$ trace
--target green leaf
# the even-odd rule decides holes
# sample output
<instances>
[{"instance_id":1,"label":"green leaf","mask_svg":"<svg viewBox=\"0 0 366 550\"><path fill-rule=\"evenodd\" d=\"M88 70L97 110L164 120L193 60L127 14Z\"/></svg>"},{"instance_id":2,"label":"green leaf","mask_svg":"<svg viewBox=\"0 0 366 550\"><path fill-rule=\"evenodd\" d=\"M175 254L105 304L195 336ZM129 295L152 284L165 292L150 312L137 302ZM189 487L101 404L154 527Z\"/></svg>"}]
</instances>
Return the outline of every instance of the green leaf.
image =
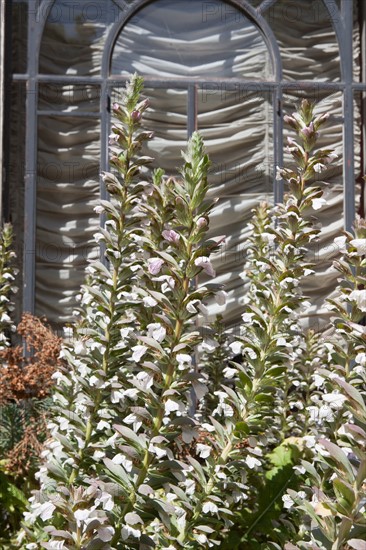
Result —
<instances>
[{"instance_id":1,"label":"green leaf","mask_svg":"<svg viewBox=\"0 0 366 550\"><path fill-rule=\"evenodd\" d=\"M328 452L330 456L338 466L344 473L348 474L348 479L352 484L354 480L354 475L352 467L345 453L338 446L331 442L325 439L320 439L319 442ZM327 461L326 457L323 458Z\"/></svg>"},{"instance_id":2,"label":"green leaf","mask_svg":"<svg viewBox=\"0 0 366 550\"><path fill-rule=\"evenodd\" d=\"M142 434L137 434L132 430L126 426L122 425L113 425L113 428L126 439L132 441L135 445L137 449L144 450L146 449L146 436Z\"/></svg>"},{"instance_id":3,"label":"green leaf","mask_svg":"<svg viewBox=\"0 0 366 550\"><path fill-rule=\"evenodd\" d=\"M108 458L104 458L103 461L107 469L112 475L115 480L129 491L133 488L132 484L127 473L121 465L115 464L112 460Z\"/></svg>"}]
</instances>

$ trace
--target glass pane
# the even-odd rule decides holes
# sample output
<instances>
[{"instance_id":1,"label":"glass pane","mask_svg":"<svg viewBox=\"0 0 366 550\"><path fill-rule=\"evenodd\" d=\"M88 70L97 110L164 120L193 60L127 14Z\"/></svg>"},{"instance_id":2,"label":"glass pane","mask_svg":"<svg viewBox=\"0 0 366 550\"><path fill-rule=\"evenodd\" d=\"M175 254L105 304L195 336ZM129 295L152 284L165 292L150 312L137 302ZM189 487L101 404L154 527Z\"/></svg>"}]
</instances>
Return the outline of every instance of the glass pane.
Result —
<instances>
[{"instance_id":1,"label":"glass pane","mask_svg":"<svg viewBox=\"0 0 366 550\"><path fill-rule=\"evenodd\" d=\"M75 295L84 279L84 272L88 258L97 253L92 236L96 231L100 221L93 210L99 194L100 124L94 120L66 117L49 117L41 116L39 120L38 149L37 202L36 269L36 315L44 315L53 323L70 320L75 303Z\"/></svg>"},{"instance_id":2,"label":"glass pane","mask_svg":"<svg viewBox=\"0 0 366 550\"><path fill-rule=\"evenodd\" d=\"M366 39L366 10L364 5L363 7L361 2L354 2L353 5L353 79L355 82L359 82L362 80L361 75L361 67L362 61L365 67L365 51L363 51L361 44L361 38L362 28L365 35L364 41ZM365 20L362 21L363 17Z\"/></svg>"},{"instance_id":3,"label":"glass pane","mask_svg":"<svg viewBox=\"0 0 366 550\"><path fill-rule=\"evenodd\" d=\"M257 80L267 78L269 71L268 52L261 34L254 24L240 11L230 4L223 2L204 3L193 0L159 0L146 6L130 19L123 29L116 43L112 59L112 73L126 75L136 72L143 75L167 78L180 77L203 77L223 78L238 77Z\"/></svg>"},{"instance_id":4,"label":"glass pane","mask_svg":"<svg viewBox=\"0 0 366 550\"><path fill-rule=\"evenodd\" d=\"M283 72L285 80L303 80L340 81L340 64L338 44L329 14L322 2L318 0L297 1L279 0L265 12L264 16L274 33L280 49L283 66Z\"/></svg>"},{"instance_id":5,"label":"glass pane","mask_svg":"<svg viewBox=\"0 0 366 550\"><path fill-rule=\"evenodd\" d=\"M38 106L39 110L56 110L64 112L99 112L99 106L100 90L98 86L93 86L82 84L58 84L40 83L39 88L39 99Z\"/></svg>"},{"instance_id":6,"label":"glass pane","mask_svg":"<svg viewBox=\"0 0 366 550\"><path fill-rule=\"evenodd\" d=\"M100 0L91 2L87 0L81 0L77 2L71 2L67 0L55 0L48 15L42 39L40 53L40 73L77 75L81 76L90 75L99 75L104 45L108 29L120 16L120 10L112 0ZM46 3L44 9L46 15L48 3Z\"/></svg>"},{"instance_id":7,"label":"glass pane","mask_svg":"<svg viewBox=\"0 0 366 550\"><path fill-rule=\"evenodd\" d=\"M247 240L249 230L247 225L252 215L251 210L261 201L273 202L272 168L273 160L273 112L271 98L272 94L260 88L243 84L232 91L226 90L224 86L209 90L202 88L198 96L198 128L203 137L212 165L209 181L211 185L209 197L219 199L213 211L210 227L210 236L226 235L225 244L214 259L214 266L217 274L214 282L225 285L228 295L227 306L218 306L213 300L209 307L210 316L220 313L224 314L225 322L232 327L239 321L242 312L243 282L240 276L243 270Z\"/></svg>"}]
</instances>

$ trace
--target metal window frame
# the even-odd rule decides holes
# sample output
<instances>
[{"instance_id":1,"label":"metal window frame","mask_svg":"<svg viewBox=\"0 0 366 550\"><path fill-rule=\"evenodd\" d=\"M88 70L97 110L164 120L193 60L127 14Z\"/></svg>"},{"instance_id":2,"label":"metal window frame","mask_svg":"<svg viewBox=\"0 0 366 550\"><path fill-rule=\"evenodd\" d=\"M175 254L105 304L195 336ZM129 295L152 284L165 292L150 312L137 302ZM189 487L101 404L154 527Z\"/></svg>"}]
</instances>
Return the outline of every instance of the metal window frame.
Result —
<instances>
[{"instance_id":1,"label":"metal window frame","mask_svg":"<svg viewBox=\"0 0 366 550\"><path fill-rule=\"evenodd\" d=\"M146 86L162 88L172 87L187 90L188 136L192 134L197 125L197 94L200 87L224 82L228 90L232 87L255 84L272 93L273 105L273 136L274 156L273 185L275 203L283 198L283 182L275 181L275 167L283 162L283 142L282 97L284 92L293 89L339 91L343 93L343 152L344 228L350 232L355 218L354 131L353 103L355 91L366 92L366 82L353 83L353 0L340 0L340 10L335 0L321 0L327 10L334 29L339 46L341 81L333 83L316 81L284 81L282 77L282 68L280 52L273 31L264 18L264 13L278 1L276 0L263 0L256 9L246 0L222 0L226 3L232 5L245 14L259 29L267 45L271 60L274 78L268 81L249 81L242 79L196 79L189 78L169 79L145 78ZM101 124L101 143L100 167L101 171L108 169L108 146L109 120L108 103L112 87L117 84L121 84L127 80L110 74L110 70L113 48L119 34L128 20L137 12L154 0L112 0L120 10L120 16L109 29L104 48L100 77L89 77L62 75L46 75L38 73L40 49L44 28L55 1L28 0L28 29L27 74L13 74L13 81L26 81L26 108L25 193L23 270L23 311L34 312L35 298L35 273L37 178L37 128L38 116L57 114L57 116L69 116L69 113L38 110L38 92L40 83L92 84L100 87L100 109L98 113L73 113L73 116L100 118ZM101 197L105 197L104 185L100 184Z\"/></svg>"}]
</instances>

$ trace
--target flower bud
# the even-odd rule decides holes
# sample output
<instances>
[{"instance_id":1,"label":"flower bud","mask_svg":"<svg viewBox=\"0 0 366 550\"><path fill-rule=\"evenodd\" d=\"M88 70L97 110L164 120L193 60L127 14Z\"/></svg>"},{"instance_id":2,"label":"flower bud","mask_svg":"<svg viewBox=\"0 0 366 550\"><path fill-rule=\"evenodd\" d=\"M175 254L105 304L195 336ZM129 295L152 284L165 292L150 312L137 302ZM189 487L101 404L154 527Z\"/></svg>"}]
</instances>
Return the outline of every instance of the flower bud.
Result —
<instances>
[{"instance_id":1,"label":"flower bud","mask_svg":"<svg viewBox=\"0 0 366 550\"><path fill-rule=\"evenodd\" d=\"M197 228L200 229L208 225L206 218L202 217L200 217L197 221Z\"/></svg>"},{"instance_id":2,"label":"flower bud","mask_svg":"<svg viewBox=\"0 0 366 550\"><path fill-rule=\"evenodd\" d=\"M134 121L132 122L137 122L141 120L142 115L140 111L134 110L131 114L131 119Z\"/></svg>"}]
</instances>

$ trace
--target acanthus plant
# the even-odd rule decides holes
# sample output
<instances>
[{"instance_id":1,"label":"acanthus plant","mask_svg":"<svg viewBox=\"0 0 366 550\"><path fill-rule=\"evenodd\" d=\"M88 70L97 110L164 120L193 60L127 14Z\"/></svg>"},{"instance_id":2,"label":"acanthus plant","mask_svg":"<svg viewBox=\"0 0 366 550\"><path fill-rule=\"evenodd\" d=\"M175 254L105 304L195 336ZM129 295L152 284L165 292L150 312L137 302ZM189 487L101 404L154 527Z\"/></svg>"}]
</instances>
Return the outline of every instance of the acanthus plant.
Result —
<instances>
[{"instance_id":1,"label":"acanthus plant","mask_svg":"<svg viewBox=\"0 0 366 550\"><path fill-rule=\"evenodd\" d=\"M320 170L335 158L330 150L315 150L318 130L328 117L314 115L312 103L304 101L298 113L287 120L297 131L300 143L288 140L297 169L281 169L279 175L289 182L285 203L272 209L265 203L256 208L245 271L250 283L240 336L228 346L228 336L222 333L220 321L208 328L201 321L206 299L215 294L220 303L224 297L223 291L208 283L198 285L197 276L203 272L208 278L215 275L210 258L222 239L207 239L212 202L206 199L209 162L200 135L193 134L185 154L180 178L169 178L159 169L153 173L151 182L143 181L150 158L141 155L142 144L153 136L142 130L143 114L149 102L139 100L143 81L136 75L128 86L123 102L113 108L117 120L110 139L114 171L103 176L111 200L102 202L96 210L106 217L105 227L95 237L105 248L105 261L90 263L88 280L81 292L80 319L70 341L63 346L63 366L55 375L56 386L49 441L44 453L45 462L39 473L40 490L34 494L23 531L19 534L17 546L29 550L42 548L114 550L140 548L190 549L215 547L250 548L264 547L277 548L288 540L297 540L298 515L292 525L281 502L287 487L298 489L302 479L295 476L292 467L309 454L308 414L297 416L284 398L291 390L308 410L318 347L310 337L305 337L296 317L305 304L298 282L311 271L304 248L317 233L309 216L322 205L322 189L311 182ZM242 352L244 360L232 363L230 359ZM204 357L197 350L206 349Z\"/></svg>"},{"instance_id":2,"label":"acanthus plant","mask_svg":"<svg viewBox=\"0 0 366 550\"><path fill-rule=\"evenodd\" d=\"M237 365L239 380L235 388L241 402L241 411L236 428L236 436L249 437L246 462L248 471L246 482L250 489L237 519L238 529L232 529L228 541L228 547L237 544L256 544L277 539L273 521L280 518L283 494L289 483L296 483L292 476L288 476L289 463L299 461L300 452L306 452L305 423L302 412L296 414L293 410L295 406L301 409L306 407L307 386L312 360L308 355L310 335L306 334L298 321L301 311L308 306L301 290L301 279L314 272L307 258L307 245L319 234L313 223L313 212L321 207L324 201L322 188L313 182L320 170L336 158L330 149L316 149L320 127L328 120L328 115L315 116L312 102L304 100L297 113L284 119L296 130L298 139L288 138L288 149L295 162L295 168L278 168L277 178L286 180L287 190L284 203L271 208L263 202L255 209L244 276L249 282L245 311L243 315L242 336L232 343L234 353L243 353L243 364ZM282 479L276 453L284 456ZM266 498L258 499L258 494L274 494L269 506ZM304 374L302 366L307 360L309 366ZM283 533L278 536L282 544L286 539ZM278 532L286 530L283 523Z\"/></svg>"},{"instance_id":3,"label":"acanthus plant","mask_svg":"<svg viewBox=\"0 0 366 550\"><path fill-rule=\"evenodd\" d=\"M54 397L54 417L50 425L52 439L44 452L45 464L39 474L41 486L26 517L27 523L25 548L36 548L38 543L47 548L122 548L160 545L167 546L179 533L180 509L172 504L173 494L184 495L185 470L189 467L176 458L180 447L174 442L191 443L198 431L197 421L187 415L192 401L191 388L201 397L206 389L191 361L194 348L201 339L194 322L205 298L213 293L209 288L192 286L191 282L202 270L212 276L214 272L208 256L217 248L217 242L206 238L211 202L206 200L208 160L200 135L194 134L185 153L181 179L165 180L160 170L155 171L152 184L141 180L140 169L151 160L139 155L142 145L152 135L141 130L142 115L149 102L139 100L143 80L136 75L128 86L123 103L113 107L118 122L111 128L112 164L118 173L106 173L103 177L112 200L102 202L97 211L105 214L107 221L95 238L104 242L107 263L93 262L89 268L89 284L83 287L81 295L81 319L71 341L63 347L64 368L55 374L57 388Z\"/></svg>"},{"instance_id":4,"label":"acanthus plant","mask_svg":"<svg viewBox=\"0 0 366 550\"><path fill-rule=\"evenodd\" d=\"M322 386L322 393L315 403L319 416L323 409L323 434L314 436L314 455L312 463L304 461L299 470L304 476L304 486L301 496L294 491L289 494L297 510L307 514L308 522L301 529L303 536L298 538L298 543L285 546L289 550L315 548L322 550L340 550L344 548L361 550L365 547L366 527L366 334L364 321L366 310L366 221L358 217L355 223L354 235L348 232L334 241L344 255L333 264L342 276L337 291L337 298L329 301L329 308L337 314L332 320L334 335L326 344L328 348L328 361L317 369L318 386Z\"/></svg>"}]
</instances>

